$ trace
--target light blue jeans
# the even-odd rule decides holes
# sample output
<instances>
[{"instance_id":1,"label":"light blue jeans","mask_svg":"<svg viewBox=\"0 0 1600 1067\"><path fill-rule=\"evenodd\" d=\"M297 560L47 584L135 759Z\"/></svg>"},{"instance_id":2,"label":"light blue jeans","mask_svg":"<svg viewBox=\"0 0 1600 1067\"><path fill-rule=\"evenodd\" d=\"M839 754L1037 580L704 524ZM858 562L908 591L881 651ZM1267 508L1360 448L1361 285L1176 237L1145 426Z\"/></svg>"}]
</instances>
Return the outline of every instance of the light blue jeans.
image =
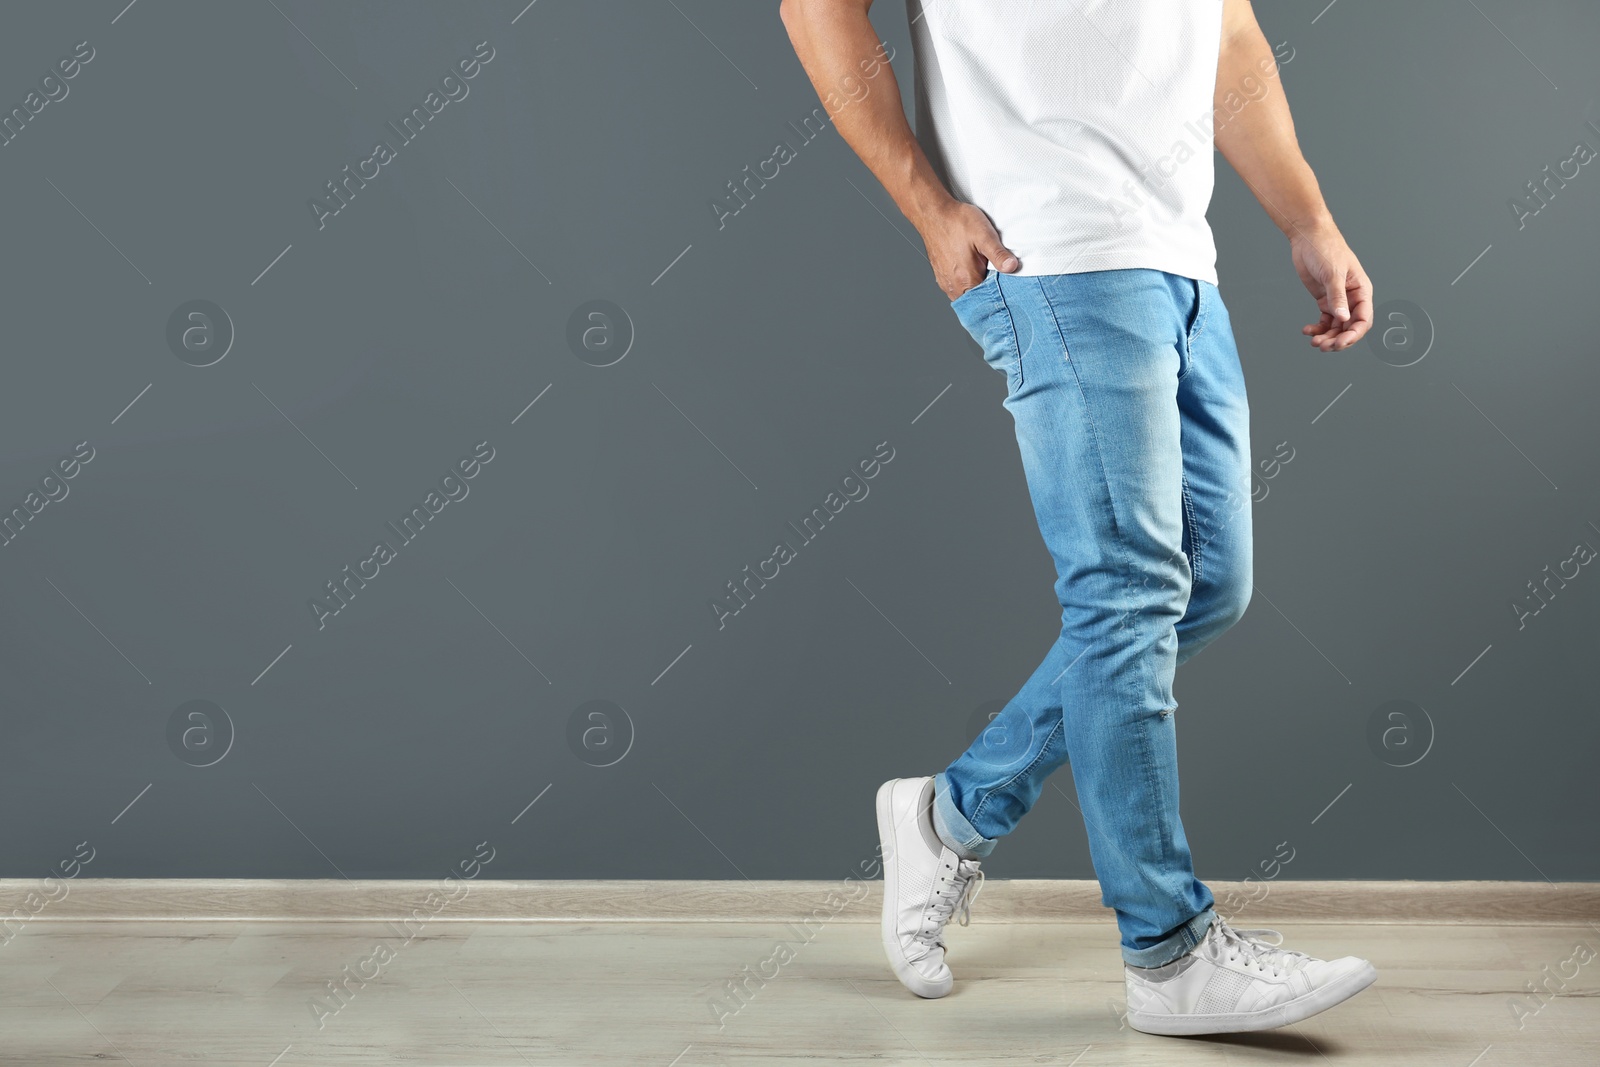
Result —
<instances>
[{"instance_id":1,"label":"light blue jeans","mask_svg":"<svg viewBox=\"0 0 1600 1067\"><path fill-rule=\"evenodd\" d=\"M1047 276L1009 276L995 272L953 302L953 309L1008 385L1004 405L1012 415L1037 522L1056 567L1062 629L1040 666L964 753L936 778L934 821L941 840L963 858L982 858L1032 808L1051 773L1069 759L1104 904L1116 911L1124 960L1146 968L1172 961L1197 944L1214 918L1212 893L1195 875L1179 811L1173 672L1240 618L1251 594L1251 478L1246 390L1226 308L1215 285L1152 269L1129 269Z\"/></svg>"}]
</instances>

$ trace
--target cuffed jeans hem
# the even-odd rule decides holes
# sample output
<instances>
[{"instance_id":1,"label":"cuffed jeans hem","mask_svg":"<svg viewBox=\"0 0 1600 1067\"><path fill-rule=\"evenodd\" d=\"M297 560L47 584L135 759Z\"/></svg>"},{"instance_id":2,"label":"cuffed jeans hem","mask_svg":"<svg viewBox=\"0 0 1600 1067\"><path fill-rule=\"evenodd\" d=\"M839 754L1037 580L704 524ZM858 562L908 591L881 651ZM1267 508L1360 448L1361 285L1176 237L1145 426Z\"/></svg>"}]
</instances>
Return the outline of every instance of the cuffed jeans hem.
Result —
<instances>
[{"instance_id":1,"label":"cuffed jeans hem","mask_svg":"<svg viewBox=\"0 0 1600 1067\"><path fill-rule=\"evenodd\" d=\"M1176 930L1159 944L1142 950L1131 950L1124 946L1122 952L1125 962L1133 966L1145 968L1158 967L1171 962L1186 954L1200 942L1216 917L1213 908L1208 907Z\"/></svg>"},{"instance_id":2,"label":"cuffed jeans hem","mask_svg":"<svg viewBox=\"0 0 1600 1067\"><path fill-rule=\"evenodd\" d=\"M950 798L946 775L942 772L935 776L935 793L932 813L935 830L942 843L962 859L979 860L989 855L997 844L997 840L984 838L957 808Z\"/></svg>"}]
</instances>

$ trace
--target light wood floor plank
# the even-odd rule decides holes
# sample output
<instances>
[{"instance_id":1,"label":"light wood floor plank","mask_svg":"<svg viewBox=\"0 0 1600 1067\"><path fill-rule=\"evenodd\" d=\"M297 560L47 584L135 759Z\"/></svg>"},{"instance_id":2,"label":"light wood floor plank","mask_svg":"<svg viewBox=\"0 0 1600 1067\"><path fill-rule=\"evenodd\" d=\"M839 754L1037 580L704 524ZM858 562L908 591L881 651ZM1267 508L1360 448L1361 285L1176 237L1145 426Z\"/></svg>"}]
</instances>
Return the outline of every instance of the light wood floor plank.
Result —
<instances>
[{"instance_id":1,"label":"light wood floor plank","mask_svg":"<svg viewBox=\"0 0 1600 1067\"><path fill-rule=\"evenodd\" d=\"M873 928L854 922L821 923L809 936L784 923L432 923L408 942L388 924L371 922L31 922L0 951L0 1063L40 1067L89 1061L263 1067L317 1064L515 1065L675 1065L986 1064L1126 1065L1322 1063L1456 1067L1530 1064L1591 1067L1600 1061L1600 958L1589 963L1519 1028L1509 1005L1545 967L1558 968L1579 942L1600 949L1600 932L1590 925L1282 924L1289 945L1317 954L1365 954L1379 966L1379 984L1337 1009L1285 1031L1227 1038L1165 1039L1124 1028L1120 962L1112 923L999 923L985 918L949 933L957 990L940 1002L921 1001L904 991L888 972ZM390 957L377 978L350 988L338 1010L319 1019L309 1005L347 968L371 958L382 945ZM791 946L793 959L747 982L741 999L729 996L727 983L761 970L781 941Z\"/></svg>"}]
</instances>

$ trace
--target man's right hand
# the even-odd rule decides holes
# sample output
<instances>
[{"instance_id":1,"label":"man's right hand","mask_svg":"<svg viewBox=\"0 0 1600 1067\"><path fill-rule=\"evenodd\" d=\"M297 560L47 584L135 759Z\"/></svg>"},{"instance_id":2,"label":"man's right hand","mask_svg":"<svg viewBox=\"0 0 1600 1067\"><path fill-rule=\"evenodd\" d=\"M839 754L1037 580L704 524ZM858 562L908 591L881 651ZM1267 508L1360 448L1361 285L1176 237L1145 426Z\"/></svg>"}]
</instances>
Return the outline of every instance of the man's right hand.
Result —
<instances>
[{"instance_id":1,"label":"man's right hand","mask_svg":"<svg viewBox=\"0 0 1600 1067\"><path fill-rule=\"evenodd\" d=\"M984 212L972 204L951 200L920 227L931 265L938 285L952 301L985 280L990 262L1001 272L1012 273L1020 269L1021 264L1015 255L1001 243L997 232Z\"/></svg>"}]
</instances>

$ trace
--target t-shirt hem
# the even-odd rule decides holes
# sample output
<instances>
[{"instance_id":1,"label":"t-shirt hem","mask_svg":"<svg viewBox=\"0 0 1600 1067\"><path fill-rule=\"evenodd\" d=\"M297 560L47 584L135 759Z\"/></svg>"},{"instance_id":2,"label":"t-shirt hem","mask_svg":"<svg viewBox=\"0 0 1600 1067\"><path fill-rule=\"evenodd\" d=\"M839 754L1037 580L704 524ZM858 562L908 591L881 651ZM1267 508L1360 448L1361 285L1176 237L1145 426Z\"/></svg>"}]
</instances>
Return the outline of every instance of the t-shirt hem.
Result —
<instances>
[{"instance_id":1,"label":"t-shirt hem","mask_svg":"<svg viewBox=\"0 0 1600 1067\"><path fill-rule=\"evenodd\" d=\"M1179 276L1207 282L1215 287L1218 283L1214 260L1206 262L1180 256L1167 256L1132 250L1092 254L1082 254L1063 249L1058 252L1032 253L1025 257L1021 268L1012 276L1041 276L1123 269L1155 269Z\"/></svg>"}]
</instances>

